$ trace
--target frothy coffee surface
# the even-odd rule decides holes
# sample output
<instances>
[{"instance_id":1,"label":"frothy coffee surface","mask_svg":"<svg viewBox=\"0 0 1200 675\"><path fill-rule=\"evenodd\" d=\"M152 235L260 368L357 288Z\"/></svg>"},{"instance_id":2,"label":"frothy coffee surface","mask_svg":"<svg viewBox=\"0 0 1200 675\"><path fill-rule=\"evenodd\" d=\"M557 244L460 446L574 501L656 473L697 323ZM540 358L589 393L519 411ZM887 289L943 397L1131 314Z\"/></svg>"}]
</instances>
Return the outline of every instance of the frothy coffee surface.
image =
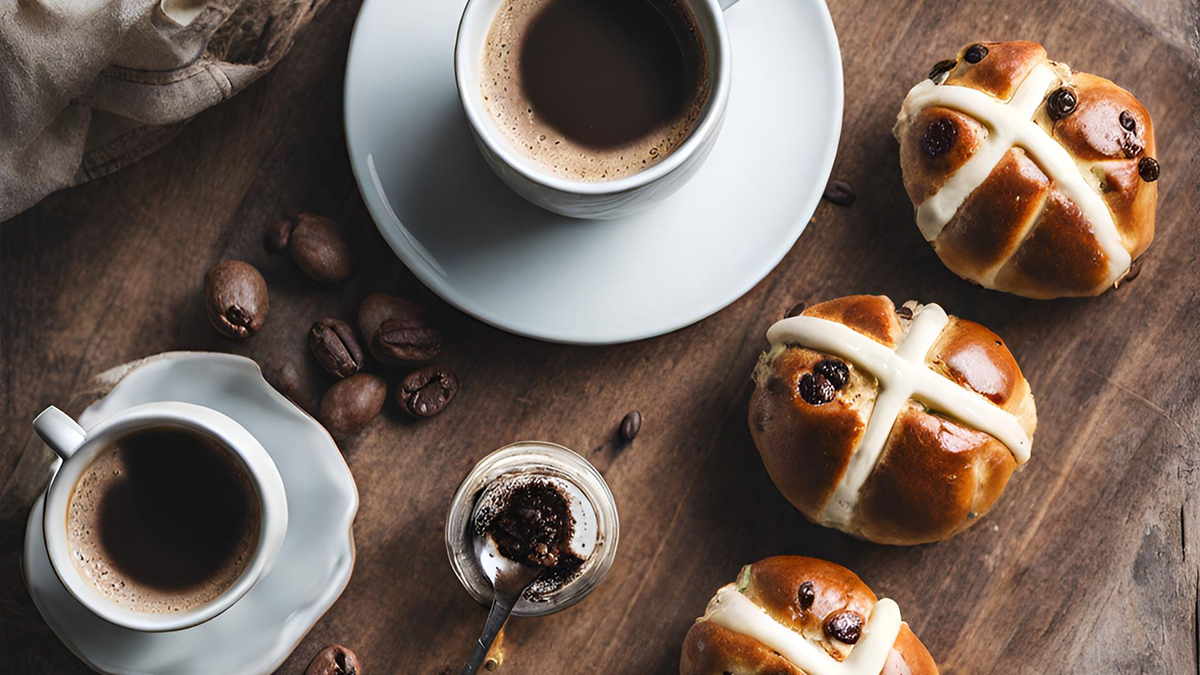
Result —
<instances>
[{"instance_id":1,"label":"frothy coffee surface","mask_svg":"<svg viewBox=\"0 0 1200 675\"><path fill-rule=\"evenodd\" d=\"M489 31L480 74L480 87L489 115L515 148L553 173L570 179L593 182L611 180L641 172L668 156L690 135L711 94L706 50L690 10L679 0L507 0L499 9Z\"/></svg>"},{"instance_id":2,"label":"frothy coffee surface","mask_svg":"<svg viewBox=\"0 0 1200 675\"><path fill-rule=\"evenodd\" d=\"M74 568L104 597L135 612L156 613L186 611L215 599L241 576L257 548L261 509L248 474L222 445L205 435L181 429L155 429L133 433L101 452L83 473L70 498L67 526Z\"/></svg>"}]
</instances>

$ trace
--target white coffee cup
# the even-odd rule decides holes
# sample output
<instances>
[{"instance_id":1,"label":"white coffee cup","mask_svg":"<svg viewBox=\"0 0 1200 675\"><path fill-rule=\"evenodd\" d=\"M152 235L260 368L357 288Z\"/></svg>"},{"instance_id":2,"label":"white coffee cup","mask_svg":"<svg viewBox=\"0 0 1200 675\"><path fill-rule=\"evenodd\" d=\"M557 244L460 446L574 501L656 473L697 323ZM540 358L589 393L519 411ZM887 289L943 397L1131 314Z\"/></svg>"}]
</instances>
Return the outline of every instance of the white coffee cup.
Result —
<instances>
[{"instance_id":1,"label":"white coffee cup","mask_svg":"<svg viewBox=\"0 0 1200 675\"><path fill-rule=\"evenodd\" d=\"M34 430L63 461L46 491L43 526L47 552L53 568L67 590L82 604L98 616L114 624L138 631L157 632L183 629L208 621L233 606L266 574L281 548L287 527L288 515L284 485L275 464L260 443L242 426L223 414L209 408L180 402L160 402L134 406L109 417L86 431L65 413L52 406L43 411L33 422ZM97 591L78 571L72 562L68 531L68 507L75 486L98 453L116 441L136 431L163 428L182 428L203 434L221 443L244 468L257 495L260 507L259 540L249 563L239 578L227 589L211 601L184 611L157 613L140 612L117 604Z\"/></svg>"},{"instance_id":2,"label":"white coffee cup","mask_svg":"<svg viewBox=\"0 0 1200 675\"><path fill-rule=\"evenodd\" d=\"M674 193L696 173L715 143L723 122L731 85L731 54L723 10L738 0L684 0L691 11L706 46L711 89L708 102L690 134L680 146L655 165L638 173L609 181L595 182L576 181L554 174L518 151L509 143L488 114L480 87L479 76L486 39L496 13L506 0L469 0L462 15L455 50L455 70L458 93L475 139L486 161L505 183L524 198L547 210L570 217L592 219L613 219L628 216L656 205Z\"/></svg>"}]
</instances>

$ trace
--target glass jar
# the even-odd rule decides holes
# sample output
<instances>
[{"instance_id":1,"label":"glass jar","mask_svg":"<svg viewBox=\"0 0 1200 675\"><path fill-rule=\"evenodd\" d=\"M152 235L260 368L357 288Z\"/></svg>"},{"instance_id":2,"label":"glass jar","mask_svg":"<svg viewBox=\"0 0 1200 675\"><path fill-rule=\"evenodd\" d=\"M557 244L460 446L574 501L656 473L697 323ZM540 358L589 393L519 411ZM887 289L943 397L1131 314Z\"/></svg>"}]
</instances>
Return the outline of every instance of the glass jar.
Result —
<instances>
[{"instance_id":1,"label":"glass jar","mask_svg":"<svg viewBox=\"0 0 1200 675\"><path fill-rule=\"evenodd\" d=\"M576 489L568 492L581 494L587 502L584 511L594 512L596 540L591 554L583 564L577 576L557 590L536 601L522 597L514 608L513 615L527 617L546 615L566 608L582 599L596 587L608 572L615 557L619 533L618 517L614 499L603 477L587 460L563 446L541 441L522 441L502 447L482 459L467 476L453 497L446 522L445 537L448 557L456 575L469 593L480 603L490 605L493 594L492 584L484 573L476 556L474 545L475 538L473 517L477 501L486 489L495 482L509 479L541 476L564 481Z\"/></svg>"}]
</instances>

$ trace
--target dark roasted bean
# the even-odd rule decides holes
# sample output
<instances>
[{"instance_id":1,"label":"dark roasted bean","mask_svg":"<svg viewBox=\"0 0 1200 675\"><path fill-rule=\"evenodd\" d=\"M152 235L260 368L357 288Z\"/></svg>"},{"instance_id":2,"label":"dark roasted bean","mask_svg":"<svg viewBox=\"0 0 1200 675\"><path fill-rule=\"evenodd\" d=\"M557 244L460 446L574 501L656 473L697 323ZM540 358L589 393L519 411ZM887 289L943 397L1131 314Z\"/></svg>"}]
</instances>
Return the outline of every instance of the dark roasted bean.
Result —
<instances>
[{"instance_id":1,"label":"dark roasted bean","mask_svg":"<svg viewBox=\"0 0 1200 675\"><path fill-rule=\"evenodd\" d=\"M458 392L459 384L455 375L448 369L443 366L434 364L415 371L404 378L397 387L396 397L399 404L406 412L415 417L422 418L430 417L442 411L450 402Z\"/></svg>"},{"instance_id":2,"label":"dark roasted bean","mask_svg":"<svg viewBox=\"0 0 1200 675\"><path fill-rule=\"evenodd\" d=\"M310 663L304 672L304 675L361 675L357 658L353 652L341 645L331 645L320 651Z\"/></svg>"},{"instance_id":3,"label":"dark roasted bean","mask_svg":"<svg viewBox=\"0 0 1200 675\"><path fill-rule=\"evenodd\" d=\"M204 298L207 314L214 327L225 336L238 339L245 339L256 333L263 326L269 310L269 299L265 281L256 268L242 261L230 260L218 264L209 269L204 278Z\"/></svg>"},{"instance_id":4,"label":"dark roasted bean","mask_svg":"<svg viewBox=\"0 0 1200 675\"><path fill-rule=\"evenodd\" d=\"M431 360L440 353L442 345L442 337L439 331L426 325L406 319L390 319L383 322L376 331L370 343L370 350L379 360L387 364L411 363Z\"/></svg>"},{"instance_id":5,"label":"dark roasted bean","mask_svg":"<svg viewBox=\"0 0 1200 675\"><path fill-rule=\"evenodd\" d=\"M315 323L310 329L308 339L309 346L320 365L329 373L339 378L345 378L359 371L363 364L363 353L351 326L345 322L335 318L325 318Z\"/></svg>"},{"instance_id":6,"label":"dark roasted bean","mask_svg":"<svg viewBox=\"0 0 1200 675\"><path fill-rule=\"evenodd\" d=\"M349 246L340 225L330 218L302 212L298 217L288 239L288 247L297 265L307 274L315 280L322 283L336 283L348 278L352 272L353 264Z\"/></svg>"},{"instance_id":7,"label":"dark roasted bean","mask_svg":"<svg viewBox=\"0 0 1200 675\"><path fill-rule=\"evenodd\" d=\"M620 424L619 430L622 441L626 443L632 442L638 434L642 424L642 416L640 412L636 410L632 410L623 418Z\"/></svg>"},{"instance_id":8,"label":"dark roasted bean","mask_svg":"<svg viewBox=\"0 0 1200 675\"><path fill-rule=\"evenodd\" d=\"M363 373L358 373L338 381L325 392L319 404L318 419L331 431L338 434L349 434L361 430L379 413L387 396L387 386L383 379L375 375Z\"/></svg>"},{"instance_id":9,"label":"dark roasted bean","mask_svg":"<svg viewBox=\"0 0 1200 675\"><path fill-rule=\"evenodd\" d=\"M856 200L856 194L852 186L844 181L834 180L829 180L823 194L823 199L839 206L847 207L853 205Z\"/></svg>"}]
</instances>

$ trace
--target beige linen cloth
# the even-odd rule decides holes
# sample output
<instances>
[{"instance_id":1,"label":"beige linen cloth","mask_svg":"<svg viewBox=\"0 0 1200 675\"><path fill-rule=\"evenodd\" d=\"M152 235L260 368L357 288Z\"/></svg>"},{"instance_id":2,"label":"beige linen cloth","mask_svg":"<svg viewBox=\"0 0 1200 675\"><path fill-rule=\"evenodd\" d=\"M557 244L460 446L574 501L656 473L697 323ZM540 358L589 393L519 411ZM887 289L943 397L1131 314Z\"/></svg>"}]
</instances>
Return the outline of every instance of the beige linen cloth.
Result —
<instances>
[{"instance_id":1,"label":"beige linen cloth","mask_svg":"<svg viewBox=\"0 0 1200 675\"><path fill-rule=\"evenodd\" d=\"M329 0L0 0L0 222L26 209L51 192L111 173L159 149L197 113L236 94L275 65L290 47L296 34Z\"/></svg>"}]
</instances>

